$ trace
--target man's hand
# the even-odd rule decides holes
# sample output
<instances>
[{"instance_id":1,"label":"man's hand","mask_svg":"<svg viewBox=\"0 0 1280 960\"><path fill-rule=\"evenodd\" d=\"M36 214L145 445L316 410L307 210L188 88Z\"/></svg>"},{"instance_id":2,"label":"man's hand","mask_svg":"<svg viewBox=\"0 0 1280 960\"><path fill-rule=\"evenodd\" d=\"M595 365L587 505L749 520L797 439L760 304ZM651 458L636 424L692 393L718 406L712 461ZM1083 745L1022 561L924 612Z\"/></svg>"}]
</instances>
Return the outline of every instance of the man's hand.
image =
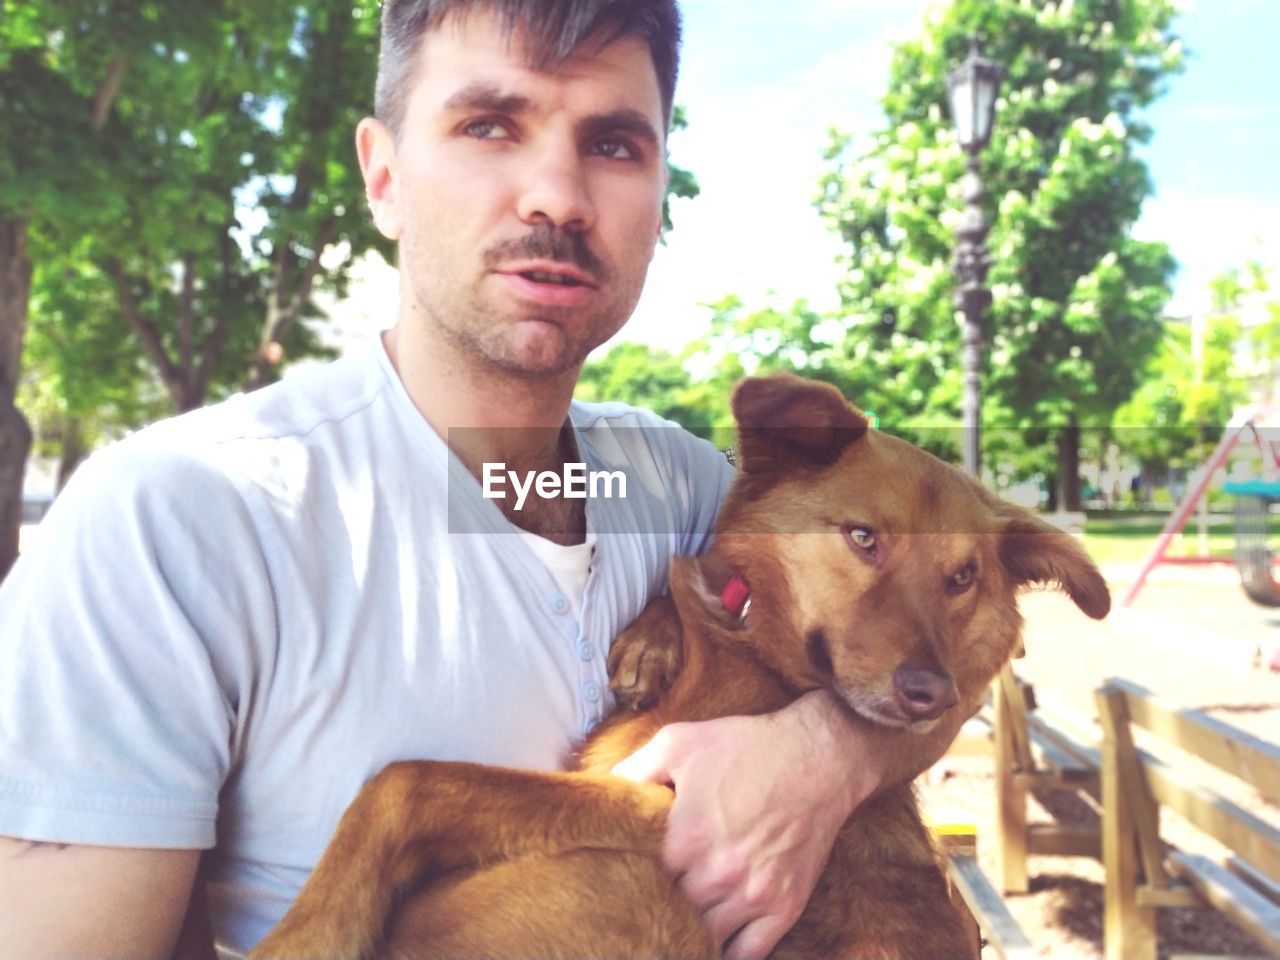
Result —
<instances>
[{"instance_id":1,"label":"man's hand","mask_svg":"<svg viewBox=\"0 0 1280 960\"><path fill-rule=\"evenodd\" d=\"M839 830L856 806L882 784L876 764L866 764L866 727L855 723L827 692L813 692L775 714L676 724L665 727L645 746L614 768L614 773L635 781L656 781L674 785L676 796L669 818L663 854L666 867L677 877L684 895L701 911L704 923L729 960L759 960L767 955L803 912Z\"/></svg>"}]
</instances>

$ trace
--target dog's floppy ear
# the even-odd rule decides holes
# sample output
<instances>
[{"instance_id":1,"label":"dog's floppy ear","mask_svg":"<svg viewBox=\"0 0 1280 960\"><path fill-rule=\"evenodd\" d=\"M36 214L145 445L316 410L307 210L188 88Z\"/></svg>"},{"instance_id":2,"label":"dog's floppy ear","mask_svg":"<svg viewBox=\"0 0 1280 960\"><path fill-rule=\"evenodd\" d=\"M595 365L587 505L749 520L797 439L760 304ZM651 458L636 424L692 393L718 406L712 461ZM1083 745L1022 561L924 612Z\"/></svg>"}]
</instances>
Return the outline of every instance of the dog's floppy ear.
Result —
<instances>
[{"instance_id":1,"label":"dog's floppy ear","mask_svg":"<svg viewBox=\"0 0 1280 960\"><path fill-rule=\"evenodd\" d=\"M1018 583L1056 583L1066 592L1083 612L1095 619L1101 619L1109 613L1111 602L1110 593L1098 568L1074 537L1031 514L1021 513L1007 520L1001 536L1000 555L1002 563Z\"/></svg>"},{"instance_id":2,"label":"dog's floppy ear","mask_svg":"<svg viewBox=\"0 0 1280 960\"><path fill-rule=\"evenodd\" d=\"M847 446L862 437L868 428L868 420L846 401L835 387L783 373L764 377L749 378L741 382L733 394L732 407L738 427L741 465L745 473L761 472L776 468L794 467L800 462L822 467L834 463Z\"/></svg>"}]
</instances>

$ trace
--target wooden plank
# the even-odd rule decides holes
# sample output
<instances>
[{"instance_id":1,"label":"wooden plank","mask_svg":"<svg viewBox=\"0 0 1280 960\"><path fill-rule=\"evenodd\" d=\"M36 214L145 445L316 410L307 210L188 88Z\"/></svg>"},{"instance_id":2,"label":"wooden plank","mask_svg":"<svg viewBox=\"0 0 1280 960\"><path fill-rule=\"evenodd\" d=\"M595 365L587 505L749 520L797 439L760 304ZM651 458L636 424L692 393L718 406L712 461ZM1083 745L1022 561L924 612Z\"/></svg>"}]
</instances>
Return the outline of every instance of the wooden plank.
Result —
<instances>
[{"instance_id":1,"label":"wooden plank","mask_svg":"<svg viewBox=\"0 0 1280 960\"><path fill-rule=\"evenodd\" d=\"M1153 908L1166 907L1198 907L1203 905L1203 900L1194 890L1180 881L1176 881L1169 887L1152 887L1141 884L1136 891L1136 901L1140 906Z\"/></svg>"},{"instance_id":2,"label":"wooden plank","mask_svg":"<svg viewBox=\"0 0 1280 960\"><path fill-rule=\"evenodd\" d=\"M1165 740L1204 759L1251 785L1271 801L1280 803L1280 746L1270 743L1197 710L1174 705L1131 681L1114 678L1107 683L1125 694L1131 720Z\"/></svg>"},{"instance_id":3,"label":"wooden plank","mask_svg":"<svg viewBox=\"0 0 1280 960\"><path fill-rule=\"evenodd\" d=\"M1097 753L1096 748L1101 738L1101 731L1094 719L1070 707L1064 702L1043 690L1038 696L1036 714L1042 718L1057 731L1083 749L1091 751L1096 758Z\"/></svg>"},{"instance_id":4,"label":"wooden plank","mask_svg":"<svg viewBox=\"0 0 1280 960\"><path fill-rule=\"evenodd\" d=\"M1280 905L1280 884L1266 876L1240 857L1232 856L1227 859L1225 865L1228 870L1253 887L1264 896Z\"/></svg>"},{"instance_id":5,"label":"wooden plank","mask_svg":"<svg viewBox=\"0 0 1280 960\"><path fill-rule=\"evenodd\" d=\"M1280 908L1220 865L1202 856L1171 851L1170 861L1175 871L1217 909L1231 918L1267 947L1280 953Z\"/></svg>"},{"instance_id":6,"label":"wooden plank","mask_svg":"<svg viewBox=\"0 0 1280 960\"><path fill-rule=\"evenodd\" d=\"M1155 911L1136 903L1139 868L1133 817L1121 780L1117 731L1123 727L1127 732L1127 717L1116 709L1123 710L1123 698L1105 698L1101 689L1095 693L1102 727L1101 776L1103 861L1105 869L1104 900L1104 947L1106 960L1156 960Z\"/></svg>"},{"instance_id":7,"label":"wooden plank","mask_svg":"<svg viewBox=\"0 0 1280 960\"><path fill-rule=\"evenodd\" d=\"M949 878L959 893L996 954L1006 960L1029 960L1036 956L1034 948L1000 896L982 871L975 858L966 854L947 857L947 869Z\"/></svg>"},{"instance_id":8,"label":"wooden plank","mask_svg":"<svg viewBox=\"0 0 1280 960\"><path fill-rule=\"evenodd\" d=\"M1043 720L1033 714L1028 717L1029 733L1033 747L1033 752L1038 754L1039 766L1047 767L1054 775L1065 783L1072 780L1084 780L1097 777L1097 765L1089 763L1045 728Z\"/></svg>"},{"instance_id":9,"label":"wooden plank","mask_svg":"<svg viewBox=\"0 0 1280 960\"><path fill-rule=\"evenodd\" d=\"M1140 751L1140 758L1151 793L1160 803L1177 812L1203 831L1248 861L1254 868L1272 881L1280 882L1280 831L1229 799L1198 783L1166 762L1144 751Z\"/></svg>"},{"instance_id":10,"label":"wooden plank","mask_svg":"<svg viewBox=\"0 0 1280 960\"><path fill-rule=\"evenodd\" d=\"M1097 823L1070 824L1058 823L1038 823L1028 825L1027 848L1029 853L1040 855L1088 857L1101 860L1102 854L1100 829Z\"/></svg>"},{"instance_id":11,"label":"wooden plank","mask_svg":"<svg viewBox=\"0 0 1280 960\"><path fill-rule=\"evenodd\" d=\"M1027 893L1029 888L1026 858L1027 854L1026 789L1015 778L1018 767L1013 728L1019 722L1004 691L1004 676L1007 666L992 684L995 740L994 762L996 783L997 821L999 826L997 852L1000 889L1005 893Z\"/></svg>"},{"instance_id":12,"label":"wooden plank","mask_svg":"<svg viewBox=\"0 0 1280 960\"><path fill-rule=\"evenodd\" d=\"M1107 708L1102 720L1108 735L1117 746L1116 768L1136 833L1139 857L1148 886L1159 888L1170 886L1168 875L1164 867L1164 851L1159 832L1159 809L1152 795L1133 740L1127 711L1128 703L1123 692L1108 683L1095 693L1102 714L1103 703Z\"/></svg>"},{"instance_id":13,"label":"wooden plank","mask_svg":"<svg viewBox=\"0 0 1280 960\"><path fill-rule=\"evenodd\" d=\"M1037 709L1028 713L1027 722L1032 742L1038 749L1043 762L1055 775L1061 786L1068 788L1083 789L1096 797L1098 793L1098 773L1101 762L1097 745L1100 735L1098 729L1078 713L1060 705L1046 694L1040 694Z\"/></svg>"},{"instance_id":14,"label":"wooden plank","mask_svg":"<svg viewBox=\"0 0 1280 960\"><path fill-rule=\"evenodd\" d=\"M997 675L998 689L996 693L997 702L1004 708L1015 761L1015 769L1027 770L1034 768L1034 760L1032 755L1027 732L1027 714L1025 694L1010 665L1006 664Z\"/></svg>"},{"instance_id":15,"label":"wooden plank","mask_svg":"<svg viewBox=\"0 0 1280 960\"><path fill-rule=\"evenodd\" d=\"M1100 758L1096 739L1091 742L1083 742L1067 730L1057 726L1051 714L1042 714L1036 711L1028 716L1028 724L1034 732L1053 742L1062 750L1071 755L1079 766L1096 770L1100 765Z\"/></svg>"}]
</instances>

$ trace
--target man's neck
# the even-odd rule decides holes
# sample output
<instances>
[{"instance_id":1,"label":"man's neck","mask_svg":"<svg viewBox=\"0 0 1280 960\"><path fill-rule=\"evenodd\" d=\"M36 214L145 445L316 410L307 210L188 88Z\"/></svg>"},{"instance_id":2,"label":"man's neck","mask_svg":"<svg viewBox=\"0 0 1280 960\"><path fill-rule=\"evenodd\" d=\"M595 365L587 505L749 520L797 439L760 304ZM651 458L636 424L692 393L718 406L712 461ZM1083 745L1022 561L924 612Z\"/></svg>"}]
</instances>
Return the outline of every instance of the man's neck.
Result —
<instances>
[{"instance_id":1,"label":"man's neck","mask_svg":"<svg viewBox=\"0 0 1280 960\"><path fill-rule=\"evenodd\" d=\"M407 343L401 327L382 334L388 355L415 407L476 479L482 481L486 464L505 464L503 469L524 475L546 471L560 473L564 463L579 456L568 420L568 410L576 380L576 372L557 379L529 380L475 368L438 345ZM494 501L518 527L560 543L582 543L586 532L582 501L559 498L544 500L530 495L519 513L509 501Z\"/></svg>"},{"instance_id":2,"label":"man's neck","mask_svg":"<svg viewBox=\"0 0 1280 960\"><path fill-rule=\"evenodd\" d=\"M382 334L388 354L413 403L434 430L446 440L458 428L467 428L477 435L468 442L482 459L496 453L527 461L556 446L559 430L565 423L576 380L576 370L554 378L528 379L497 371L461 356L446 343L419 343L400 326Z\"/></svg>"}]
</instances>

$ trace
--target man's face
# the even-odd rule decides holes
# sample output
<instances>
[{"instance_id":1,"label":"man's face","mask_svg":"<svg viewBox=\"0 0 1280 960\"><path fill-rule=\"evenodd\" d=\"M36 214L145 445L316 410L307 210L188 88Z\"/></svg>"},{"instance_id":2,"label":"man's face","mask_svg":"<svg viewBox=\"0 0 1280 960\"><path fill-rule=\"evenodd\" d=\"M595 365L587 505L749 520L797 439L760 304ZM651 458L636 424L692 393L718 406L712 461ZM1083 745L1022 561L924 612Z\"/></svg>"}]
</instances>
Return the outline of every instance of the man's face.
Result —
<instances>
[{"instance_id":1,"label":"man's face","mask_svg":"<svg viewBox=\"0 0 1280 960\"><path fill-rule=\"evenodd\" d=\"M658 84L648 47L640 38L625 38L599 50L589 43L583 52L545 72L532 70L518 36L509 43L492 13L479 7L462 20L451 20L425 37L399 140L392 144L385 129L366 120L358 141L375 220L386 235L400 240L400 268L405 274L401 322L419 325L432 341L442 337L466 357L510 374L534 378L575 374L586 354L617 331L635 308L659 232L666 177L662 111Z\"/></svg>"}]
</instances>

